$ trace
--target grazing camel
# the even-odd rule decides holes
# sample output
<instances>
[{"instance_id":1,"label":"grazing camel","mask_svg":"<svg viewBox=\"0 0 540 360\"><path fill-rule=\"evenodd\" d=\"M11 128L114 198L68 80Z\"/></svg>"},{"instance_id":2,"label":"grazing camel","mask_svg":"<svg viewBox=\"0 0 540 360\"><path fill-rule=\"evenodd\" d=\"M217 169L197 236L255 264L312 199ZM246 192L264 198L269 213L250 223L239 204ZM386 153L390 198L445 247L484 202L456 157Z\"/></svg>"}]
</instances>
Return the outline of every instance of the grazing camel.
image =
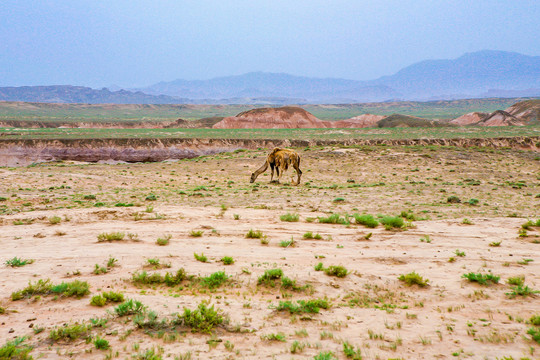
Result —
<instances>
[{"instance_id":1,"label":"grazing camel","mask_svg":"<svg viewBox=\"0 0 540 360\"><path fill-rule=\"evenodd\" d=\"M275 181L279 183L284 172L288 169L289 165L293 166L297 174L297 179L296 184L293 180L292 183L294 185L299 185L302 172L299 167L300 163L300 157L298 153L292 150L279 148L274 148L274 150L268 155L264 164L258 169L252 173L250 183L253 183L259 175L267 170L269 165L271 169L271 182L273 182L274 168L275 168L278 179Z\"/></svg>"}]
</instances>

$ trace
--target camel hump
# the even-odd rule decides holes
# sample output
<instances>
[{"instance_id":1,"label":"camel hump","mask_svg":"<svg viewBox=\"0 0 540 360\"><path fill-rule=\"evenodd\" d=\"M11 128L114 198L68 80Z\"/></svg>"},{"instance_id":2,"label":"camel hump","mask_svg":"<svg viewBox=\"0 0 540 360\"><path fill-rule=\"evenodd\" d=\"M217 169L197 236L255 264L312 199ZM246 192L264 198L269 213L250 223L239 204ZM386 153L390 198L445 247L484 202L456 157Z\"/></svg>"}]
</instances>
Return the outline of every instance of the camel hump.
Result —
<instances>
[{"instance_id":1,"label":"camel hump","mask_svg":"<svg viewBox=\"0 0 540 360\"><path fill-rule=\"evenodd\" d=\"M278 152L283 150L285 149L277 147L275 148L274 148L272 152L271 151L270 155L274 155Z\"/></svg>"}]
</instances>

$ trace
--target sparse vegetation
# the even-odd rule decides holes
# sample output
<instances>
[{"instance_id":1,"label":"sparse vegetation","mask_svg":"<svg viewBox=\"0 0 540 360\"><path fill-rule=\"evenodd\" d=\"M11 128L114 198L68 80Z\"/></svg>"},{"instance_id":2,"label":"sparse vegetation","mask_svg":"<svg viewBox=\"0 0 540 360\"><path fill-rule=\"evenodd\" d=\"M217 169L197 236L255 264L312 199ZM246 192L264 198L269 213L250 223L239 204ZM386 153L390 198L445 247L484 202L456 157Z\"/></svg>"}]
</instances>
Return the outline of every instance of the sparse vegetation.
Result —
<instances>
[{"instance_id":1,"label":"sparse vegetation","mask_svg":"<svg viewBox=\"0 0 540 360\"><path fill-rule=\"evenodd\" d=\"M499 282L500 278L499 276L496 276L490 273L486 274L476 273L471 273L473 272L462 275L462 278L466 278L467 279L471 282L476 282L482 285L485 285L496 284Z\"/></svg>"},{"instance_id":2,"label":"sparse vegetation","mask_svg":"<svg viewBox=\"0 0 540 360\"><path fill-rule=\"evenodd\" d=\"M340 277L338 278L343 278L347 276L349 272L348 271L344 266L340 265L332 265L322 270L324 271L326 275L331 276Z\"/></svg>"},{"instance_id":3,"label":"sparse vegetation","mask_svg":"<svg viewBox=\"0 0 540 360\"><path fill-rule=\"evenodd\" d=\"M299 214L293 213L287 213L285 214L280 216L280 220L286 222L298 222L299 220Z\"/></svg>"},{"instance_id":4,"label":"sparse vegetation","mask_svg":"<svg viewBox=\"0 0 540 360\"><path fill-rule=\"evenodd\" d=\"M28 264L31 264L35 261L32 259L24 259L16 257L10 259L5 262L6 265L12 267L21 267Z\"/></svg>"},{"instance_id":5,"label":"sparse vegetation","mask_svg":"<svg viewBox=\"0 0 540 360\"><path fill-rule=\"evenodd\" d=\"M110 233L102 233L97 236L97 237L98 242L105 242L120 241L124 239L125 235L125 233L121 232L112 232Z\"/></svg>"},{"instance_id":6,"label":"sparse vegetation","mask_svg":"<svg viewBox=\"0 0 540 360\"><path fill-rule=\"evenodd\" d=\"M412 272L408 274L403 274L398 277L398 281L399 280L403 282L408 286L417 285L421 287L425 287L429 285L429 280L425 279L417 273L413 271L414 272Z\"/></svg>"}]
</instances>

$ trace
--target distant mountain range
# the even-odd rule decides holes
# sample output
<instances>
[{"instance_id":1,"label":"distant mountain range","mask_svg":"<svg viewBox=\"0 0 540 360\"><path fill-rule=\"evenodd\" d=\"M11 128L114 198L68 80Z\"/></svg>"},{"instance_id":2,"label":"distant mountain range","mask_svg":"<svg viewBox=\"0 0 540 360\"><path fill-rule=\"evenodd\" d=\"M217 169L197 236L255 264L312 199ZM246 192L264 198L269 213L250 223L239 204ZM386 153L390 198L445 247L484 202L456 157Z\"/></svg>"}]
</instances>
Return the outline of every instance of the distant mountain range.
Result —
<instances>
[{"instance_id":1,"label":"distant mountain range","mask_svg":"<svg viewBox=\"0 0 540 360\"><path fill-rule=\"evenodd\" d=\"M363 81L329 78L311 78L279 73L254 72L236 76L220 77L208 80L176 80L168 82L162 82L140 89L111 91L105 88L98 90L77 86L48 86L8 87L0 88L0 100L40 102L89 103L151 103L156 104L177 103L270 104L340 103L373 102L396 100L430 100L490 97L531 97L540 96L540 56L528 56L511 52L485 50L466 54L454 60L426 60L407 67L390 76L385 76L375 80Z\"/></svg>"}]
</instances>

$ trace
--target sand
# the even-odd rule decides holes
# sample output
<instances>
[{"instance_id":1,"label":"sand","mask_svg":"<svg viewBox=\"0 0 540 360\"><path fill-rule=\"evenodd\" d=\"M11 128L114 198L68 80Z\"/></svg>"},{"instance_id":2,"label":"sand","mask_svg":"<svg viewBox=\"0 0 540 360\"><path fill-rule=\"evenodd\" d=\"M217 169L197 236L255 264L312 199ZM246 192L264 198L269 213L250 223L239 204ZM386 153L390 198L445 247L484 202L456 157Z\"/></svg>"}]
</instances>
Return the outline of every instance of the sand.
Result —
<instances>
[{"instance_id":1,"label":"sand","mask_svg":"<svg viewBox=\"0 0 540 360\"><path fill-rule=\"evenodd\" d=\"M0 262L17 257L35 261L22 267L0 266L0 304L7 312L0 315L0 344L27 335L24 343L33 346L33 358L146 358L141 355L150 348L170 359L289 359L312 358L327 351L344 360L343 341L359 349L364 359L453 359L539 358L540 346L527 335L529 317L540 312L538 296L510 298L509 278L523 275L529 288L540 290L540 228L531 226L525 238L517 236L524 222L539 218L538 154L508 150L492 152L447 148L324 148L302 151L304 175L300 187L267 183L269 176L261 176L255 185L248 183L249 174L262 163L265 151L253 151L168 163L128 164L46 164L25 168L0 168L2 207L0 234ZM212 334L193 333L183 325L172 330L138 329L129 317L116 317L113 303L103 307L90 306L90 298L105 291L122 292L126 298L139 300L164 319L171 319L185 308L195 309L203 300L224 312L230 324L216 328ZM221 270L231 277L225 285L213 290L185 281L181 286L137 286L131 280L134 272L174 272L181 268L194 277L204 277ZM401 229L369 228L353 223L346 225L320 223L317 218L335 214L361 213L395 215L408 209L416 218ZM79 299L49 295L14 301L9 295L40 279L50 279L55 284L77 280L89 282L91 293ZM86 321L92 318L108 319L107 326L91 330L92 339L99 335L109 341L111 350L99 350L84 338L53 343L48 336L55 327ZM276 309L280 301L327 299L331 307L316 314L292 315ZM257 286L257 279L268 269L279 268L299 285L311 285L306 291ZM470 272L499 275L500 283L485 287L461 277ZM349 275L341 279L313 269L321 261L324 267L343 264ZM115 232L137 234L137 240L98 242L98 234ZM430 282L428 287L408 286L397 278L414 271ZM118 262L104 274L94 275L95 264L104 267L111 256ZM245 237L249 230L261 230L269 244ZM147 259L158 259L171 267L153 270ZM286 212L300 215L297 223L279 220ZM270 341L266 335L283 333L286 341ZM156 245L156 239L171 235L167 246ZM230 255L236 262L225 266L219 259ZM445 200L454 194L463 201L456 205ZM306 232L321 235L322 239L303 239ZM194 253L207 255L208 263L195 260ZM281 247L281 242L293 238L295 246ZM480 199L477 205L467 203L470 198ZM296 353L290 353L295 341L299 342ZM96 199L83 199L88 194L96 195ZM62 220L52 225L53 215ZM191 236L198 229L203 236Z\"/></svg>"}]
</instances>

